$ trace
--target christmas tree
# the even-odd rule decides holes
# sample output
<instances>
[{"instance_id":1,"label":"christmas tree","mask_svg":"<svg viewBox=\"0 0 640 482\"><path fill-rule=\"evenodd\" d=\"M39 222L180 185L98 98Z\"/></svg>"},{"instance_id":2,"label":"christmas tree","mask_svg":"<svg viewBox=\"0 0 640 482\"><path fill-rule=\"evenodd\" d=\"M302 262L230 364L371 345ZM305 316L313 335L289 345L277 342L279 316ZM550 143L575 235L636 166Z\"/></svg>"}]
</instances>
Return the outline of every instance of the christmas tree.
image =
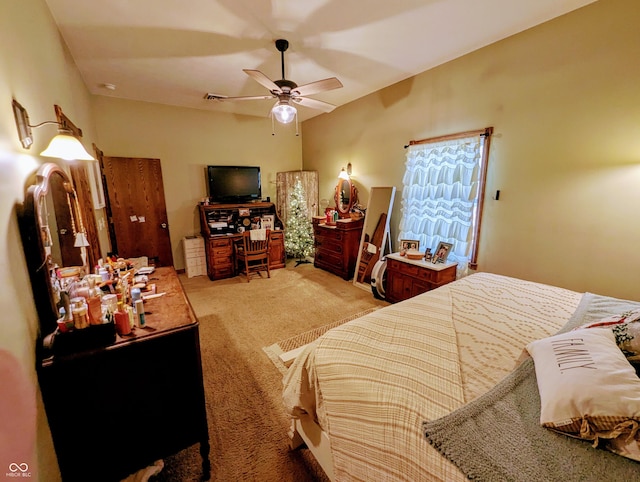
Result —
<instances>
[{"instance_id":1,"label":"christmas tree","mask_svg":"<svg viewBox=\"0 0 640 482\"><path fill-rule=\"evenodd\" d=\"M284 243L285 247L285 251L288 256L298 258L297 266L302 263L308 262L305 258L312 254L314 245L312 224L308 217L306 199L306 195L301 182L298 178L290 197L289 212L287 217Z\"/></svg>"}]
</instances>

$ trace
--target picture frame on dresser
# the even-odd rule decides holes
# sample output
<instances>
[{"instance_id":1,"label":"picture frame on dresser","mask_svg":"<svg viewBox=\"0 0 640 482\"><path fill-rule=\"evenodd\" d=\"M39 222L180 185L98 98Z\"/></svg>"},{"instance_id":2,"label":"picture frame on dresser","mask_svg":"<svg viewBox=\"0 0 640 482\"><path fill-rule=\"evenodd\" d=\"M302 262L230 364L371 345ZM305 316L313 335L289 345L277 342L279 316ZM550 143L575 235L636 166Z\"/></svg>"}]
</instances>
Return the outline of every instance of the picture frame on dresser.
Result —
<instances>
[{"instance_id":1,"label":"picture frame on dresser","mask_svg":"<svg viewBox=\"0 0 640 482\"><path fill-rule=\"evenodd\" d=\"M449 254L453 247L453 243L439 242L437 248L432 257L432 263L445 263Z\"/></svg>"},{"instance_id":2,"label":"picture frame on dresser","mask_svg":"<svg viewBox=\"0 0 640 482\"><path fill-rule=\"evenodd\" d=\"M407 250L412 249L419 250L420 245L420 241L418 240L414 240L402 239L404 240L400 240L401 247L400 247L402 252L402 250Z\"/></svg>"}]
</instances>

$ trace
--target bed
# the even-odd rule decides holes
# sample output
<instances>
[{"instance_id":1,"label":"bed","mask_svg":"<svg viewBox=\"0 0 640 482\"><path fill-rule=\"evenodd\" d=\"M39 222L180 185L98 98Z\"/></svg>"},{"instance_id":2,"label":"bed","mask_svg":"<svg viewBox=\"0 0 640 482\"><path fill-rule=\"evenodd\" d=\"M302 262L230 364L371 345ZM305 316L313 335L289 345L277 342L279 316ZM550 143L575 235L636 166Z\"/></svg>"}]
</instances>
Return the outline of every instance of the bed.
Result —
<instances>
[{"instance_id":1,"label":"bed","mask_svg":"<svg viewBox=\"0 0 640 482\"><path fill-rule=\"evenodd\" d=\"M450 454L445 455L425 435L425 422L443 420L482 400L508 379L527 357L526 347L530 342L552 336L567 324L584 300L584 294L560 288L488 273L477 273L397 304L388 306L333 329L305 348L294 361L284 378L283 398L286 409L292 418L291 438L293 447L305 443L331 480L400 481L440 480L461 481L470 476ZM598 454L605 453L605 464L622 463L622 473L640 475L640 463L594 448L586 441L558 436Z\"/></svg>"}]
</instances>

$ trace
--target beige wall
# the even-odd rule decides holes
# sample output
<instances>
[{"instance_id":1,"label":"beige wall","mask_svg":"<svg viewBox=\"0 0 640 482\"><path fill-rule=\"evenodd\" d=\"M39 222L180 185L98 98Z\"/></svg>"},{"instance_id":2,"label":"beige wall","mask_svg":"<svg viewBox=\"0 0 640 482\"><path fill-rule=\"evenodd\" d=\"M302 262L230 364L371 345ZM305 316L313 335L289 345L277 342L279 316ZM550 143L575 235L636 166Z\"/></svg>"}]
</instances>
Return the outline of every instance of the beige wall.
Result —
<instances>
[{"instance_id":1,"label":"beige wall","mask_svg":"<svg viewBox=\"0 0 640 482\"><path fill-rule=\"evenodd\" d=\"M58 104L83 131L85 148L95 142L107 155L161 158L176 267L181 267L180 238L198 230L194 204L205 194L203 167L209 163L258 164L263 168L265 194L275 198L274 173L302 167L320 172L320 196L331 200L340 168L350 162L364 202L371 186L401 185L405 145L409 140L494 125L480 263L481 269L569 287L639 300L636 246L640 243L637 211L640 205L640 41L637 31L640 15L636 0L605 0L464 57L304 123L302 139L280 133L272 137L270 121L90 96L60 39L44 0L0 1L0 146L0 302L4 308L0 326L0 363L16 365L12 372L23 387L3 392L3 399L32 412L34 421L11 440L21 460L3 460L7 453L0 448L0 468L12 462L29 462L35 480L59 481L53 448L36 383L34 352L38 326L16 220L15 205L23 201L24 189L43 160L37 156L56 131L51 125L34 130L35 144L28 152L19 145L10 104L13 96L27 108L33 124L54 118L53 104ZM397 237L399 191L391 225ZM496 189L502 190L499 202L489 199Z\"/></svg>"},{"instance_id":2,"label":"beige wall","mask_svg":"<svg viewBox=\"0 0 640 482\"><path fill-rule=\"evenodd\" d=\"M640 300L640 256L637 250L640 243L640 67L640 10L636 0L601 0L589 6L478 51L308 121L303 124L304 168L319 170L321 198L331 198L340 168L350 161L353 165L354 179L365 200L370 186L396 185L399 189L391 221L393 241L397 242L405 145L411 140L491 126L496 129L492 141L479 263L479 269L570 288ZM497 189L501 191L500 201L491 200Z\"/></svg>"},{"instance_id":3,"label":"beige wall","mask_svg":"<svg viewBox=\"0 0 640 482\"><path fill-rule=\"evenodd\" d=\"M0 323L0 386L11 386L11 390L3 390L1 406L13 411L12 416L23 413L26 424L18 425L13 433L2 433L0 437L0 470L5 470L10 463L28 463L33 480L54 482L60 478L46 418L36 381L35 366L35 344L38 333L38 324L16 219L16 203L23 203L25 188L32 183L39 165L52 161L38 156L56 132L55 125L34 129L34 145L27 152L19 143L11 106L11 98L16 98L28 111L32 124L55 119L54 104L60 105L67 116L84 131L83 143L90 152L93 142L108 155L123 156L158 157L162 162L168 211L176 267L183 267L180 239L199 230L194 206L205 193L204 166L212 163L261 165L263 178L263 195L275 198L275 172L301 169L301 140L291 133L278 129L273 137L270 120L202 112L165 106L92 97L88 92L58 32L44 0L22 0L18 2L0 2L0 100L0 165L0 291L3 314ZM99 232L104 254L108 248L106 229L102 228ZM104 218L104 211L96 211L98 221ZM12 379L8 380L4 370L10 370ZM10 450L3 444L6 440L11 445Z\"/></svg>"},{"instance_id":4,"label":"beige wall","mask_svg":"<svg viewBox=\"0 0 640 482\"><path fill-rule=\"evenodd\" d=\"M159 158L161 162L175 268L184 268L182 237L200 232L200 226L196 205L207 193L204 169L208 164L231 165L257 165L261 167L263 199L269 196L274 204L276 199L275 174L280 171L296 170L301 168L301 140L291 131L278 127L274 137L270 119L247 116L241 116L101 97L94 97L94 108L99 135L98 147L108 156Z\"/></svg>"},{"instance_id":5,"label":"beige wall","mask_svg":"<svg viewBox=\"0 0 640 482\"><path fill-rule=\"evenodd\" d=\"M41 0L25 0L18 2L0 2L0 131L0 287L0 302L3 312L0 321L0 385L2 389L3 420L13 424L0 423L0 473L7 471L10 463L28 463L32 480L51 481L60 480L48 426L36 382L35 365L35 341L37 336L38 324L17 224L16 205L24 200L25 186L33 181L33 174L44 161L38 155L56 133L55 126L48 125L34 130L34 144L30 150L24 150L19 142L11 106L12 97L17 99L28 111L32 124L55 119L54 104L60 105L67 116L84 130L84 146L90 148L95 135L90 108L90 97L62 42L45 2ZM21 414L31 414L29 424L21 423Z\"/></svg>"}]
</instances>

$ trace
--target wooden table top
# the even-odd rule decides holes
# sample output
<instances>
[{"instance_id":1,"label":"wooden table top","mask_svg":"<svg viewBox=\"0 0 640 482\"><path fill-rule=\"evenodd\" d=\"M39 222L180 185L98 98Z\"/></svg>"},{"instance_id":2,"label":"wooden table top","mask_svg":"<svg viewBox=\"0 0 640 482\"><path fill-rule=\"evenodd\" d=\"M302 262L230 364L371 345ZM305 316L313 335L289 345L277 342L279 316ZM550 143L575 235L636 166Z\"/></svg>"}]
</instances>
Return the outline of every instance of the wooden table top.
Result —
<instances>
[{"instance_id":1,"label":"wooden table top","mask_svg":"<svg viewBox=\"0 0 640 482\"><path fill-rule=\"evenodd\" d=\"M133 329L131 335L117 336L116 344L143 337L164 332L173 329L197 323L196 318L185 294L176 271L173 267L160 267L148 276L150 283L156 283L156 294L163 295L144 300L145 326L141 328L137 327Z\"/></svg>"},{"instance_id":2,"label":"wooden table top","mask_svg":"<svg viewBox=\"0 0 640 482\"><path fill-rule=\"evenodd\" d=\"M89 356L95 352L113 350L154 337L164 336L174 331L197 326L198 322L183 289L174 267L160 267L148 276L150 283L156 283L156 294L160 295L144 301L145 319L145 327L133 327L131 334L122 336L116 335L115 342L94 348L85 349L78 347L77 351L72 351L43 358L42 366L48 366L54 363L54 359L71 359L79 357ZM93 330L90 326L87 330Z\"/></svg>"}]
</instances>

